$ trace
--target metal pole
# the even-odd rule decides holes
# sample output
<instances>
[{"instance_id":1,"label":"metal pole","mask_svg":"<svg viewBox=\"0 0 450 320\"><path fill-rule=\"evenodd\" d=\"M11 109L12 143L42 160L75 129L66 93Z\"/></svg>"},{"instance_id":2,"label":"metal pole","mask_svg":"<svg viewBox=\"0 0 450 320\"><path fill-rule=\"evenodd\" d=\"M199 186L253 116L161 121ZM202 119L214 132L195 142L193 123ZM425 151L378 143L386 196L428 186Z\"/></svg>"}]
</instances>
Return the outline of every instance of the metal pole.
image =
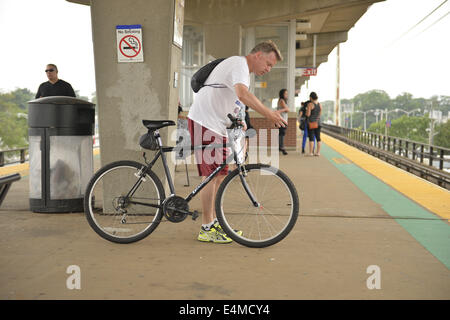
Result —
<instances>
[{"instance_id":1,"label":"metal pole","mask_svg":"<svg viewBox=\"0 0 450 320\"><path fill-rule=\"evenodd\" d=\"M364 131L366 131L366 113L368 112L364 112Z\"/></svg>"},{"instance_id":2,"label":"metal pole","mask_svg":"<svg viewBox=\"0 0 450 320\"><path fill-rule=\"evenodd\" d=\"M313 67L316 68L316 50L317 38L317 34L314 34L313 37Z\"/></svg>"},{"instance_id":3,"label":"metal pole","mask_svg":"<svg viewBox=\"0 0 450 320\"><path fill-rule=\"evenodd\" d=\"M429 144L432 145L433 145L434 127L434 120L432 119L431 118L430 131Z\"/></svg>"},{"instance_id":4,"label":"metal pole","mask_svg":"<svg viewBox=\"0 0 450 320\"><path fill-rule=\"evenodd\" d=\"M352 102L352 109L350 115L350 128L353 129L353 115L354 109L354 105Z\"/></svg>"},{"instance_id":5,"label":"metal pole","mask_svg":"<svg viewBox=\"0 0 450 320\"><path fill-rule=\"evenodd\" d=\"M430 146L433 145L434 126L434 122L432 117L433 111L433 102L435 101L431 101L430 106L430 112L429 116L430 120L429 143Z\"/></svg>"},{"instance_id":6,"label":"metal pole","mask_svg":"<svg viewBox=\"0 0 450 320\"><path fill-rule=\"evenodd\" d=\"M338 43L337 48L337 55L336 74L336 92L335 111L335 125L339 127L340 113L340 98L339 94L340 86L340 46Z\"/></svg>"},{"instance_id":7,"label":"metal pole","mask_svg":"<svg viewBox=\"0 0 450 320\"><path fill-rule=\"evenodd\" d=\"M388 115L387 108L385 108L385 112L386 114L385 119L386 117L385 122L385 135L387 138L387 129Z\"/></svg>"},{"instance_id":8,"label":"metal pole","mask_svg":"<svg viewBox=\"0 0 450 320\"><path fill-rule=\"evenodd\" d=\"M287 80L288 88L288 106L290 111L295 111L295 71L296 65L295 67L296 58L295 54L296 50L296 39L295 41L296 33L296 19L291 19L288 30L289 34L288 49L288 70L287 74L288 78Z\"/></svg>"}]
</instances>

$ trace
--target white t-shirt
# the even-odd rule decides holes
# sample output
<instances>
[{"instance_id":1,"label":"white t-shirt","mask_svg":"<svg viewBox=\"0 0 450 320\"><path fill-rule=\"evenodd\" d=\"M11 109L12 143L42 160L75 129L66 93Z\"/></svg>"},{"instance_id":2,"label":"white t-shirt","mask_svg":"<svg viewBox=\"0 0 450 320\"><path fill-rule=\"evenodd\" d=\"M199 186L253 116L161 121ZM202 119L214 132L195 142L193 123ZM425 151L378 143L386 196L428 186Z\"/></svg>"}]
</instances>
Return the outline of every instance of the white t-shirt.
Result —
<instances>
[{"instance_id":1,"label":"white t-shirt","mask_svg":"<svg viewBox=\"0 0 450 320\"><path fill-rule=\"evenodd\" d=\"M239 83L249 87L250 85L250 74L245 56L233 56L226 59L217 65L211 73L205 82L206 85L211 84L221 84L221 88L206 86L201 89L196 96L188 114L189 118L207 128L223 136L227 136L226 127L232 123L227 116L230 112L233 115L238 115L240 109L236 102L238 98L235 91L234 85Z\"/></svg>"}]
</instances>

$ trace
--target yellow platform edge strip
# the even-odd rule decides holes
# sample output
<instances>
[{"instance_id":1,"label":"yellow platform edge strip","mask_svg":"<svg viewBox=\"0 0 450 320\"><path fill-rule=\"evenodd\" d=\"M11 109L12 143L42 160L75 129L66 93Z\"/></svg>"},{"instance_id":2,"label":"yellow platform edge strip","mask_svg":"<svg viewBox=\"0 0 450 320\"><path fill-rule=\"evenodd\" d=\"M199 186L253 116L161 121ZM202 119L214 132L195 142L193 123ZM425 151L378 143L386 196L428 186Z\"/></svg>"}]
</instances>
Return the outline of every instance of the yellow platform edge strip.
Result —
<instances>
[{"instance_id":1,"label":"yellow platform edge strip","mask_svg":"<svg viewBox=\"0 0 450 320\"><path fill-rule=\"evenodd\" d=\"M22 175L26 174L27 175L28 175L29 167L29 163L22 163L24 164L10 165L12 166L2 167L0 169L0 176L5 175L13 174L15 173L19 173Z\"/></svg>"},{"instance_id":2,"label":"yellow platform edge strip","mask_svg":"<svg viewBox=\"0 0 450 320\"><path fill-rule=\"evenodd\" d=\"M445 219L450 219L450 191L449 191L423 179L385 162L366 153L344 143L330 136L323 134L323 142L330 147L344 156L355 164L376 177L388 185L406 196L435 214Z\"/></svg>"}]
</instances>

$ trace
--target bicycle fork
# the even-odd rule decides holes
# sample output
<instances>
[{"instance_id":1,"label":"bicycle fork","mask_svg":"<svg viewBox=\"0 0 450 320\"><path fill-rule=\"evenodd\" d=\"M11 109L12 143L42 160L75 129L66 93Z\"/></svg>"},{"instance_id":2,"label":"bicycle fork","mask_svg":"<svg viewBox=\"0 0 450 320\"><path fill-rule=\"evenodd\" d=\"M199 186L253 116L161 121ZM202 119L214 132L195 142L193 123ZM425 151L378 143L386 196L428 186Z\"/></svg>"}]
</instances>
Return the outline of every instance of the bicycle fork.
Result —
<instances>
[{"instance_id":1,"label":"bicycle fork","mask_svg":"<svg viewBox=\"0 0 450 320\"><path fill-rule=\"evenodd\" d=\"M239 173L239 177L243 186L243 187L247 194L254 207L259 207L261 206L259 202L257 201L250 188L245 178L245 177L247 174L247 172L244 166L238 165Z\"/></svg>"},{"instance_id":2,"label":"bicycle fork","mask_svg":"<svg viewBox=\"0 0 450 320\"><path fill-rule=\"evenodd\" d=\"M232 155L239 171L239 177L243 186L243 187L249 198L254 207L256 207L256 208L261 206L259 202L257 201L250 188L245 178L247 175L247 170L245 169L245 165L241 164L238 158L238 153L236 149L235 144L232 144L231 148L232 150Z\"/></svg>"}]
</instances>

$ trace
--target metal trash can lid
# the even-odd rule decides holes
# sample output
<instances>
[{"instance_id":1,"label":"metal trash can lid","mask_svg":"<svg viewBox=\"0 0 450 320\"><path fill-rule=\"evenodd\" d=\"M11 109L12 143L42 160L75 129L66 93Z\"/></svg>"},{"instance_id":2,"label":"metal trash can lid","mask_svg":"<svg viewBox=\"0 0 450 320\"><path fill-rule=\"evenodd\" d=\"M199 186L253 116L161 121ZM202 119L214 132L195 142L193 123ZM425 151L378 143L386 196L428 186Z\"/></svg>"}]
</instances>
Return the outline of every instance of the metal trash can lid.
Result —
<instances>
[{"instance_id":1,"label":"metal trash can lid","mask_svg":"<svg viewBox=\"0 0 450 320\"><path fill-rule=\"evenodd\" d=\"M91 135L94 129L95 117L95 104L77 98L64 96L51 96L28 101L28 122L29 128L77 128L77 134L73 133L71 135ZM69 135L67 132L65 135Z\"/></svg>"},{"instance_id":2,"label":"metal trash can lid","mask_svg":"<svg viewBox=\"0 0 450 320\"><path fill-rule=\"evenodd\" d=\"M49 97L44 97L28 101L29 104L47 104L68 105L90 105L94 106L95 104L92 103L85 100L79 99L74 97L64 96L47 96Z\"/></svg>"}]
</instances>

